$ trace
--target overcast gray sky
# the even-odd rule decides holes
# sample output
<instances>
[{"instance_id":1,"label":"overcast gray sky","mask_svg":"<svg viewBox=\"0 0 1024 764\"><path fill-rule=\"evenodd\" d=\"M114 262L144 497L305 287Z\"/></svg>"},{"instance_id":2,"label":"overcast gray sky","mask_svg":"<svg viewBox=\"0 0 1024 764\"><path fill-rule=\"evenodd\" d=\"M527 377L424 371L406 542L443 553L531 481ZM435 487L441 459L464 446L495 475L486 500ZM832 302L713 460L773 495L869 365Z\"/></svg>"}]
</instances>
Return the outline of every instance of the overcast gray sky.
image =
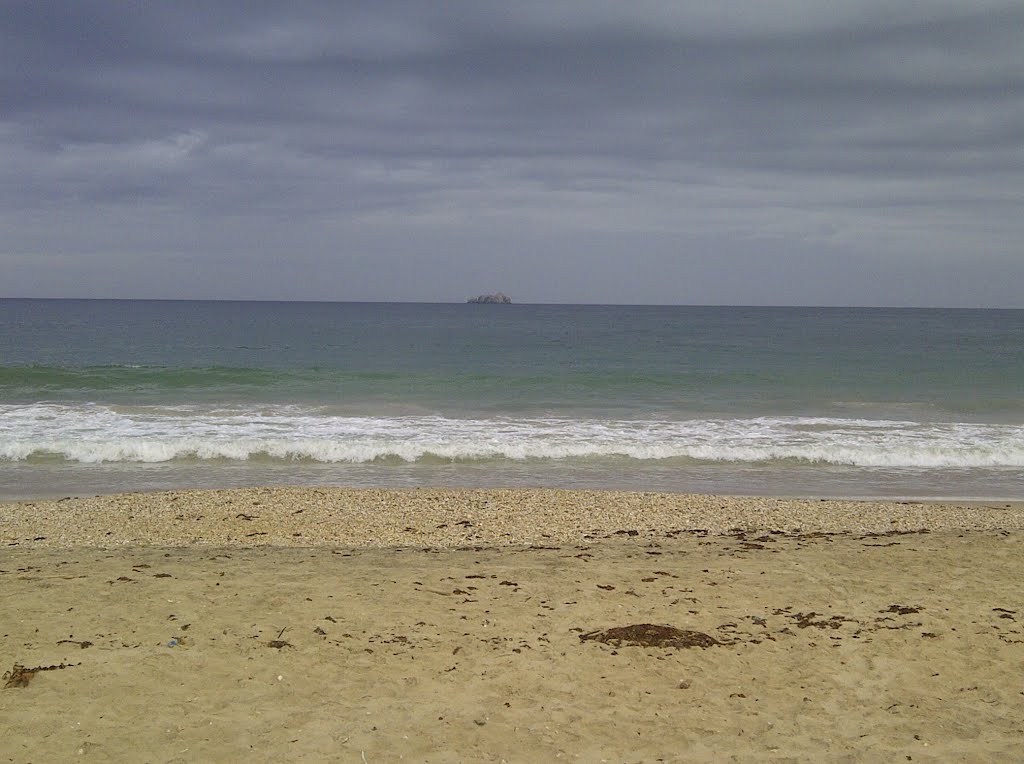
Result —
<instances>
[{"instance_id":1,"label":"overcast gray sky","mask_svg":"<svg viewBox=\"0 0 1024 764\"><path fill-rule=\"evenodd\" d=\"M967 306L1024 307L1024 3L993 0L715 0L592 0L293 2L6 2L0 3L0 296L459 301L484 291L503 290L519 302Z\"/></svg>"}]
</instances>

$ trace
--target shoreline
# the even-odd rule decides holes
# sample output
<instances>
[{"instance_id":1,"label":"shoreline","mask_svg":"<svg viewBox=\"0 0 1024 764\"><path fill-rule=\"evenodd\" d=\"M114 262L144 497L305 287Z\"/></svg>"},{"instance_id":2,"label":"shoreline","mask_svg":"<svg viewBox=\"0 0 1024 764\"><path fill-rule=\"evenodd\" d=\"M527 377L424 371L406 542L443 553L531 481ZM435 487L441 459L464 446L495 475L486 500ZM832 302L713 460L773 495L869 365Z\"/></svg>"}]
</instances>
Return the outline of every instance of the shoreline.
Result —
<instances>
[{"instance_id":1,"label":"shoreline","mask_svg":"<svg viewBox=\"0 0 1024 764\"><path fill-rule=\"evenodd\" d=\"M0 631L0 715L6 722L0 750L10 760L301 761L752 761L1012 761L1024 736L1024 699L1016 666L1024 659L1024 507L767 499L591 491L265 488L137 494L0 505L0 611L9 615Z\"/></svg>"},{"instance_id":2,"label":"shoreline","mask_svg":"<svg viewBox=\"0 0 1024 764\"><path fill-rule=\"evenodd\" d=\"M271 546L422 547L542 545L548 543L593 543L622 533L643 538L695 531L718 535L738 529L795 532L879 534L923 530L1024 530L1024 502L959 502L829 500L551 489L462 489L428 488L390 489L279 487L186 490L119 494L0 504L0 531L4 545L37 547L222 545L229 546Z\"/></svg>"},{"instance_id":3,"label":"shoreline","mask_svg":"<svg viewBox=\"0 0 1024 764\"><path fill-rule=\"evenodd\" d=\"M378 490L399 492L421 490L450 491L561 491L565 492L654 494L672 496L711 496L749 500L760 499L775 501L828 501L885 504L922 504L952 506L980 506L1003 505L1024 506L1024 497L1009 495L939 495L920 493L888 493L884 494L854 493L849 495L836 493L793 493L701 491L664 489L644 490L598 486L514 485L492 485L429 483L410 485L383 485L308 483L225 484L213 485L204 483L199 485L157 485L140 489L114 488L96 491L94 487L86 491L69 490L0 494L0 506L19 505L74 500L94 500L117 496L191 492L277 490Z\"/></svg>"}]
</instances>

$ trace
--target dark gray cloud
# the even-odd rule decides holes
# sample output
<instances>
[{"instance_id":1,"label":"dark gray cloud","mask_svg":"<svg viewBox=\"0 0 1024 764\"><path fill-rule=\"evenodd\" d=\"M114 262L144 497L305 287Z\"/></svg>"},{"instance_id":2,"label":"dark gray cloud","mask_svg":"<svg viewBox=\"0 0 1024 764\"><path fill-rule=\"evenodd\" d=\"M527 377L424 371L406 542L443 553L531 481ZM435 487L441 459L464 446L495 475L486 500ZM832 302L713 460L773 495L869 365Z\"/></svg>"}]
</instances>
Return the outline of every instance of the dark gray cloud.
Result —
<instances>
[{"instance_id":1,"label":"dark gray cloud","mask_svg":"<svg viewBox=\"0 0 1024 764\"><path fill-rule=\"evenodd\" d=\"M459 300L469 293L500 288L524 301L691 302L998 305L1024 307L1021 201L1024 183L1024 8L1019 3L948 0L893 4L866 0L834 9L810 0L690 2L406 2L191 3L157 4L8 2L0 13L0 295Z\"/></svg>"}]
</instances>

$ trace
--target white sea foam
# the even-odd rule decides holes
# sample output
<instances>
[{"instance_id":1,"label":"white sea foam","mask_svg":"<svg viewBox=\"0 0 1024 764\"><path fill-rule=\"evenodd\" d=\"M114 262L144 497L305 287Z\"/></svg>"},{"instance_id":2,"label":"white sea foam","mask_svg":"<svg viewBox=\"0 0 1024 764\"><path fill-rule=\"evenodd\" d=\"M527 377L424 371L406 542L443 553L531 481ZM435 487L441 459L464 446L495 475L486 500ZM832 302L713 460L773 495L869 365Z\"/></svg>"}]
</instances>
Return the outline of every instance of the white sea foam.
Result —
<instances>
[{"instance_id":1,"label":"white sea foam","mask_svg":"<svg viewBox=\"0 0 1024 764\"><path fill-rule=\"evenodd\" d=\"M572 460L609 459L767 464L777 462L888 468L1024 468L1024 426L806 417L771 417L672 421L530 418L457 419L436 416L361 417L339 416L296 406L264 406L257 410L225 407L125 407L44 404L0 406L0 460L56 459L83 463L164 462L187 459L244 461L256 458L333 463L506 460Z\"/></svg>"}]
</instances>

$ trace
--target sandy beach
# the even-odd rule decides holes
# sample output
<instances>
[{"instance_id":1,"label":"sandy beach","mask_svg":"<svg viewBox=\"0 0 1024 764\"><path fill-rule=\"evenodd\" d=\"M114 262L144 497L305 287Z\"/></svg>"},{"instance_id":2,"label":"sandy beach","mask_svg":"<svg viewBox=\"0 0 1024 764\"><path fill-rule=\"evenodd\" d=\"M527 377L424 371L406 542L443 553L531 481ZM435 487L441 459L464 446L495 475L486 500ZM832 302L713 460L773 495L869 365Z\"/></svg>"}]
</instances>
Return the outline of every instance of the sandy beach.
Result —
<instances>
[{"instance_id":1,"label":"sandy beach","mask_svg":"<svg viewBox=\"0 0 1024 764\"><path fill-rule=\"evenodd\" d=\"M1024 731L1024 506L1001 503L966 506L536 490L359 490L302 488L166 492L0 505L0 661L6 674L0 695L1 761L614 761L1007 761L1017 756Z\"/></svg>"}]
</instances>

